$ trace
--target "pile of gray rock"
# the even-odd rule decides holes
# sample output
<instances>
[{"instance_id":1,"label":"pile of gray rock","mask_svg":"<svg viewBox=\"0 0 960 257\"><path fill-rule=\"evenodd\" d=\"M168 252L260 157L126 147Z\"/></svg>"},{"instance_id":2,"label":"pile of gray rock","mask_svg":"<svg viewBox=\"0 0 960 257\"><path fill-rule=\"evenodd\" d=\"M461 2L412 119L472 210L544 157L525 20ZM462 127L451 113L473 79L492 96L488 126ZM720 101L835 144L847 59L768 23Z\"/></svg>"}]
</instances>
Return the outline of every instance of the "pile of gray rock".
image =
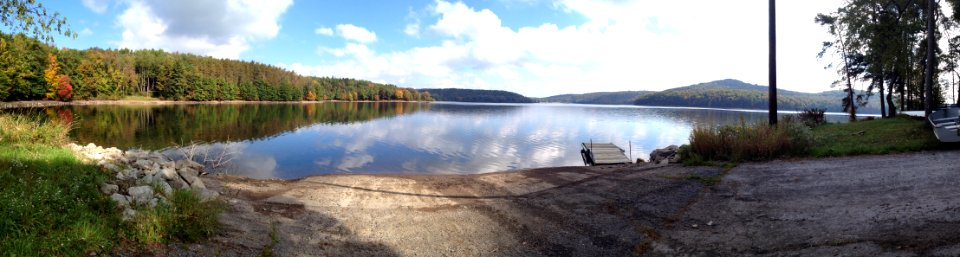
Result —
<instances>
[{"instance_id":1,"label":"pile of gray rock","mask_svg":"<svg viewBox=\"0 0 960 257\"><path fill-rule=\"evenodd\" d=\"M83 161L99 165L102 169L115 175L113 179L100 185L100 191L110 197L123 211L124 220L133 219L137 214L136 208L155 208L159 203L166 202L176 189L190 190L197 194L203 202L216 199L220 194L216 191L207 189L200 177L203 173L203 165L191 160L171 160L159 152L139 150L129 150L125 152L113 147L103 148L91 143L83 147L72 143L67 146Z\"/></svg>"},{"instance_id":2,"label":"pile of gray rock","mask_svg":"<svg viewBox=\"0 0 960 257\"><path fill-rule=\"evenodd\" d=\"M661 149L657 149L651 152L650 157L650 163L659 164L677 163L680 162L680 154L678 153L679 147L675 145L671 145Z\"/></svg>"}]
</instances>

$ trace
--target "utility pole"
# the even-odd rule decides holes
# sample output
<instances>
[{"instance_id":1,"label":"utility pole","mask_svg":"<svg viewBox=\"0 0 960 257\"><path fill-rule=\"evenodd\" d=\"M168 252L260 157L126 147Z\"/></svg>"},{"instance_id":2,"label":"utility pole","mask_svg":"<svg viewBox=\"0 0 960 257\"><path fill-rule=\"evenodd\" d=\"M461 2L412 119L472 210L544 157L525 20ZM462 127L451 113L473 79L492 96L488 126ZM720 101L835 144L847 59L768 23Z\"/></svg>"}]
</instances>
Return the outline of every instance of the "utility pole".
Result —
<instances>
[{"instance_id":1,"label":"utility pole","mask_svg":"<svg viewBox=\"0 0 960 257\"><path fill-rule=\"evenodd\" d=\"M769 91L768 95L769 109L768 113L770 125L776 125L778 120L777 111L777 97L776 52L776 25L775 4L775 0L769 0L769 79Z\"/></svg>"},{"instance_id":2,"label":"utility pole","mask_svg":"<svg viewBox=\"0 0 960 257\"><path fill-rule=\"evenodd\" d=\"M925 100L925 117L929 117L933 110L933 93L932 91L933 87L934 57L935 59L934 50L934 28L935 24L934 21L935 7L936 5L934 0L928 0L927 3L928 4L926 12L926 32L927 40L926 59L925 88Z\"/></svg>"}]
</instances>

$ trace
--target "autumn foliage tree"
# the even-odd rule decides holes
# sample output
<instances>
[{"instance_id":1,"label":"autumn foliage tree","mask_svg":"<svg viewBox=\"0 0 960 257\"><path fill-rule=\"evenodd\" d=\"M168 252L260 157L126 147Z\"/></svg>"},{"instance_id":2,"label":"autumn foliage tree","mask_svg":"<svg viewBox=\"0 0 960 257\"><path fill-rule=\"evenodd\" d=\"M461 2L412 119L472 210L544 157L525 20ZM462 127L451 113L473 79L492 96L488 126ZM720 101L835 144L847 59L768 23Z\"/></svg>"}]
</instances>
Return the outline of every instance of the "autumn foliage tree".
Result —
<instances>
[{"instance_id":1,"label":"autumn foliage tree","mask_svg":"<svg viewBox=\"0 0 960 257\"><path fill-rule=\"evenodd\" d=\"M73 89L70 78L66 75L61 75L58 81L57 96L58 100L63 101L68 101L72 100L73 93Z\"/></svg>"},{"instance_id":2,"label":"autumn foliage tree","mask_svg":"<svg viewBox=\"0 0 960 257\"><path fill-rule=\"evenodd\" d=\"M59 76L60 67L56 57L53 53L47 53L47 65L43 76L45 83L46 89L45 98L49 100L55 99L57 92L59 88L60 80L60 74Z\"/></svg>"}]
</instances>

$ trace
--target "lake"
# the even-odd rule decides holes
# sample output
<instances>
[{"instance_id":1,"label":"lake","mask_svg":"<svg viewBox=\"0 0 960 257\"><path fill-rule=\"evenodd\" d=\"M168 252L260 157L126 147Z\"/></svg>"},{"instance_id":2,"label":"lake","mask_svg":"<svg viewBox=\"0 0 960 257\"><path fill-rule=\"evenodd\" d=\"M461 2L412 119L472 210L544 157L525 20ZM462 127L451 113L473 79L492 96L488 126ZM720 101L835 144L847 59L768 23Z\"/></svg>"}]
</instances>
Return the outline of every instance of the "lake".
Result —
<instances>
[{"instance_id":1,"label":"lake","mask_svg":"<svg viewBox=\"0 0 960 257\"><path fill-rule=\"evenodd\" d=\"M160 150L175 159L190 155L226 173L251 177L293 179L313 175L337 173L442 174L467 174L541 167L583 165L579 151L581 142L612 142L627 150L632 159L646 158L653 149L687 143L690 132L694 126L762 122L767 118L766 112L710 109L560 104L508 104L332 102L323 103L261 104L104 105L55 107L26 110L74 124L71 137L81 144L92 143L124 149L134 148ZM827 115L832 122L846 120L842 115Z\"/></svg>"}]
</instances>

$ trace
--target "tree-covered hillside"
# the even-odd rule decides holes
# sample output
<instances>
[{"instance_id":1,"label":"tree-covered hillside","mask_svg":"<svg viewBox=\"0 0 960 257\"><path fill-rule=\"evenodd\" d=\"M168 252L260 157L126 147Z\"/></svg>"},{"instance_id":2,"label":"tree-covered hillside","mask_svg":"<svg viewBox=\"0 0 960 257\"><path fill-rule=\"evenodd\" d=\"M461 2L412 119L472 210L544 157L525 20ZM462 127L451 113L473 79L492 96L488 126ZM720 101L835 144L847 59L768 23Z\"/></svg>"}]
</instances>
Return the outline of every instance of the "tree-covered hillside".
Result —
<instances>
[{"instance_id":1,"label":"tree-covered hillside","mask_svg":"<svg viewBox=\"0 0 960 257\"><path fill-rule=\"evenodd\" d=\"M631 105L639 97L646 94L651 93L651 91L622 91L618 92L600 92L580 94L570 94L558 95L535 99L539 102L554 103L566 103L589 104L627 105Z\"/></svg>"},{"instance_id":2,"label":"tree-covered hillside","mask_svg":"<svg viewBox=\"0 0 960 257\"><path fill-rule=\"evenodd\" d=\"M728 79L704 83L652 93L641 96L634 101L635 105L664 106L751 109L768 109L768 88L764 86L752 85L741 81ZM819 93L806 93L784 90L778 90L778 109L783 110L801 110L809 108L823 108L830 112L843 112L842 105L843 92L837 91L831 91ZM871 103L859 111L867 113L879 113L879 107Z\"/></svg>"},{"instance_id":3,"label":"tree-covered hillside","mask_svg":"<svg viewBox=\"0 0 960 257\"><path fill-rule=\"evenodd\" d=\"M499 90L484 90L468 89L449 88L445 89L421 89L424 93L428 93L434 100L439 101L468 102L504 103L533 103L533 100L517 93Z\"/></svg>"},{"instance_id":4,"label":"tree-covered hillside","mask_svg":"<svg viewBox=\"0 0 960 257\"><path fill-rule=\"evenodd\" d=\"M117 99L127 96L148 96L162 99L207 101L215 100L286 101L315 100L430 100L430 96L413 89L349 78L308 77L277 67L250 61L231 60L177 53L169 53L159 50L97 49L78 50L65 48L58 49L23 35L0 34L0 101L32 100Z\"/></svg>"}]
</instances>

